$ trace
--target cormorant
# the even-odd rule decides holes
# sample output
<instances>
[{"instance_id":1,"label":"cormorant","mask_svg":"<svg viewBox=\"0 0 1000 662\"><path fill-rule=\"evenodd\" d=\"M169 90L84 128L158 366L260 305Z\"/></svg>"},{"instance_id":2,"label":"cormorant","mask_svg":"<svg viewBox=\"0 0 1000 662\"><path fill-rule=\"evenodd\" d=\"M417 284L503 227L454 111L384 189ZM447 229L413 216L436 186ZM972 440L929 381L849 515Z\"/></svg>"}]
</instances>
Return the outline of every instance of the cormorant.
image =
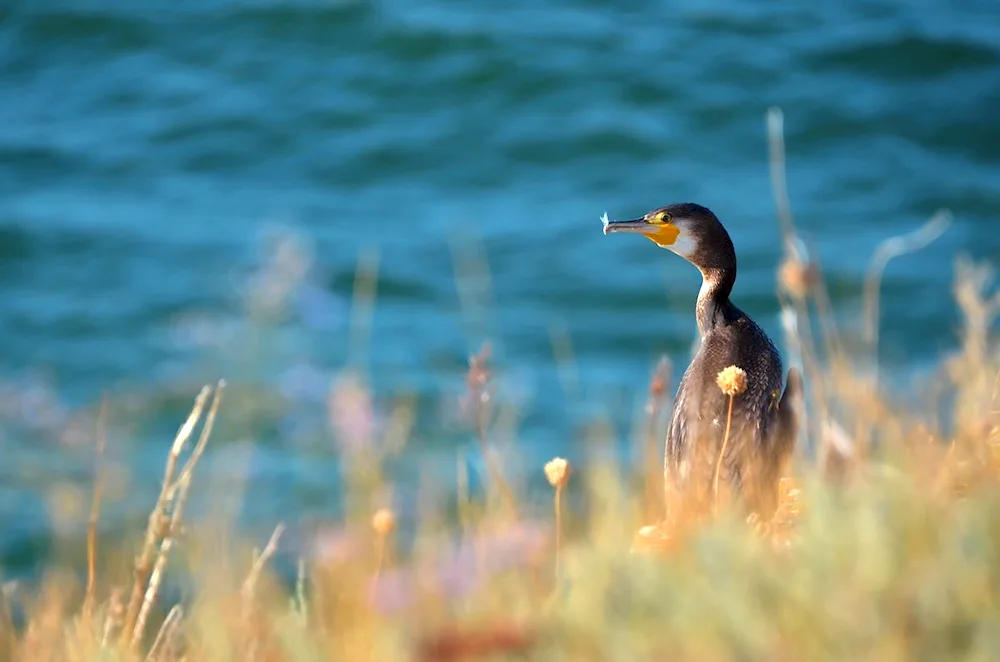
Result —
<instances>
[{"instance_id":1,"label":"cormorant","mask_svg":"<svg viewBox=\"0 0 1000 662\"><path fill-rule=\"evenodd\" d=\"M733 398L730 431L720 481L745 499L744 503L761 517L769 517L777 506L778 482L790 458L797 433L802 387L800 371L792 367L782 395L783 368L780 354L765 332L729 299L737 275L737 258L730 236L714 213L704 206L692 203L677 203L655 209L639 218L613 222L603 215L604 233L625 232L642 234L657 245L678 254L700 270L703 281L696 303L696 319L701 339L700 348L682 377L675 398L666 441L664 471L665 487L687 505L695 506L711 484L727 425L730 400L715 382L718 374L730 365L740 368L746 373L746 390Z\"/></svg>"}]
</instances>

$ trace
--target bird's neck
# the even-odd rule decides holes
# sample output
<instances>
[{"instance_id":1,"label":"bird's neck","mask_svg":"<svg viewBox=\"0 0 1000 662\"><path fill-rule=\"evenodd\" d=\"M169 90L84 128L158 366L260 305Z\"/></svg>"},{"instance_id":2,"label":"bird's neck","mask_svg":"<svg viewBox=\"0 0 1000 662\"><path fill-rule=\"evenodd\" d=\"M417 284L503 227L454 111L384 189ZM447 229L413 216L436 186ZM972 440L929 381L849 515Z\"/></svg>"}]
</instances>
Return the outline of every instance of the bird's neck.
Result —
<instances>
[{"instance_id":1,"label":"bird's neck","mask_svg":"<svg viewBox=\"0 0 1000 662\"><path fill-rule=\"evenodd\" d=\"M696 304L696 318L700 333L702 337L725 322L728 312L732 306L729 297L735 282L736 274L735 268L727 267L725 268L711 268L701 269L703 281Z\"/></svg>"}]
</instances>

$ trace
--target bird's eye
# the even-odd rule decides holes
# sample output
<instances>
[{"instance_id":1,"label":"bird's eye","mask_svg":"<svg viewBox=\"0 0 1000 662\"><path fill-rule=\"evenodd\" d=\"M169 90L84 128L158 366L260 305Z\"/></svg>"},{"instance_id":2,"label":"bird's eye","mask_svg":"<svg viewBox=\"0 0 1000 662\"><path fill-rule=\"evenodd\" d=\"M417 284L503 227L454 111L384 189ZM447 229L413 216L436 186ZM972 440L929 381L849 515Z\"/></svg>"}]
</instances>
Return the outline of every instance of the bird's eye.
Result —
<instances>
[{"instance_id":1,"label":"bird's eye","mask_svg":"<svg viewBox=\"0 0 1000 662\"><path fill-rule=\"evenodd\" d=\"M662 223L669 223L671 219L670 213L665 211L661 211L657 216L657 220Z\"/></svg>"}]
</instances>

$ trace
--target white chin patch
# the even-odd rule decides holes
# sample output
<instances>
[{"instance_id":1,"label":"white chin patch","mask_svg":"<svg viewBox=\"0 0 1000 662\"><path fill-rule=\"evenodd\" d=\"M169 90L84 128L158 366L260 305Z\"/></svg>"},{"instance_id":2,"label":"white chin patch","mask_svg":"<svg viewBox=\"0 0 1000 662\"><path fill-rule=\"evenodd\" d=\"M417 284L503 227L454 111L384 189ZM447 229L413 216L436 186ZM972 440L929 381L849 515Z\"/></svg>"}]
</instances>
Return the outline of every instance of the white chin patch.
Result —
<instances>
[{"instance_id":1,"label":"white chin patch","mask_svg":"<svg viewBox=\"0 0 1000 662\"><path fill-rule=\"evenodd\" d=\"M670 246L665 247L669 250L686 259L690 259L694 253L695 247L695 243L692 237L682 230L674 243Z\"/></svg>"}]
</instances>

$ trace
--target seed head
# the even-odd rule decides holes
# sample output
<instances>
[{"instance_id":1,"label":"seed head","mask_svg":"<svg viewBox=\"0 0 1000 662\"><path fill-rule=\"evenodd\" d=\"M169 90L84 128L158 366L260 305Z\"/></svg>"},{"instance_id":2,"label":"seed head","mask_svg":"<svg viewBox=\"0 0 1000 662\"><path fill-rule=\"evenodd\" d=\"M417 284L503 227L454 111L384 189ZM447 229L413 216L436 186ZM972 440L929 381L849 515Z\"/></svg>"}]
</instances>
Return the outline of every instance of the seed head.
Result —
<instances>
[{"instance_id":1,"label":"seed head","mask_svg":"<svg viewBox=\"0 0 1000 662\"><path fill-rule=\"evenodd\" d=\"M554 487L561 487L565 485L568 480L569 474L569 463L565 459L557 457L548 462L544 467L545 474L550 484Z\"/></svg>"},{"instance_id":2,"label":"seed head","mask_svg":"<svg viewBox=\"0 0 1000 662\"><path fill-rule=\"evenodd\" d=\"M669 374L671 365L669 360L666 356L662 356L658 362L650 382L650 395L654 398L660 398L664 393L666 385L669 380Z\"/></svg>"},{"instance_id":3,"label":"seed head","mask_svg":"<svg viewBox=\"0 0 1000 662\"><path fill-rule=\"evenodd\" d=\"M386 535L392 531L395 527L395 517L392 511L383 507L375 513L372 519L372 526L375 532L380 535Z\"/></svg>"},{"instance_id":4,"label":"seed head","mask_svg":"<svg viewBox=\"0 0 1000 662\"><path fill-rule=\"evenodd\" d=\"M815 286L818 280L818 275L815 267L796 258L790 257L783 262L779 270L778 279L781 288L794 298L800 300L805 298Z\"/></svg>"},{"instance_id":5,"label":"seed head","mask_svg":"<svg viewBox=\"0 0 1000 662\"><path fill-rule=\"evenodd\" d=\"M736 366L729 366L717 374L717 384L720 389L725 395L732 396L738 395L744 392L747 386L747 380L745 371Z\"/></svg>"}]
</instances>

